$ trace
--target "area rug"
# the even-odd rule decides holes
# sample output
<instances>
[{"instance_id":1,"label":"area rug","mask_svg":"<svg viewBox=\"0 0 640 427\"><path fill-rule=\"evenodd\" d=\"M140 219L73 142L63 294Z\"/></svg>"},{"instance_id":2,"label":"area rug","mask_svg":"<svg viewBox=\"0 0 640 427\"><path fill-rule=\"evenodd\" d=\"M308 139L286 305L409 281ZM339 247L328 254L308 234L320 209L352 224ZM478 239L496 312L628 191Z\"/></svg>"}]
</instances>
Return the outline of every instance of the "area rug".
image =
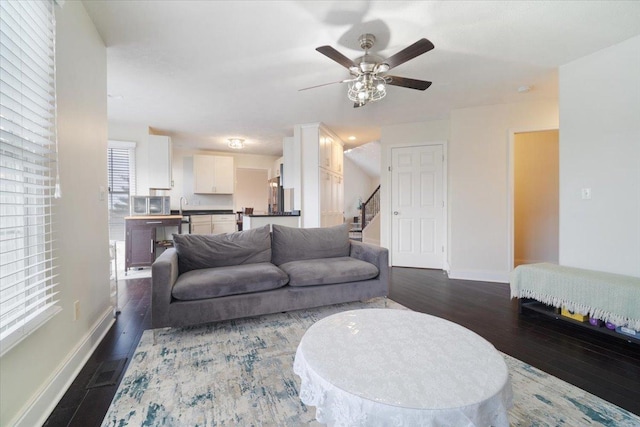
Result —
<instances>
[{"instance_id":1,"label":"area rug","mask_svg":"<svg viewBox=\"0 0 640 427\"><path fill-rule=\"evenodd\" d=\"M306 329L322 318L341 311L363 308L383 308L406 309L395 302L379 298L373 300L216 323L200 327L156 330L156 344L151 330L145 331L103 422L102 426L288 426L321 425L315 421L315 408L303 405L298 396L300 382L292 368L296 348ZM640 418L595 396L504 354L510 372L514 396L514 406L509 413L511 426L640 426Z\"/></svg>"}]
</instances>

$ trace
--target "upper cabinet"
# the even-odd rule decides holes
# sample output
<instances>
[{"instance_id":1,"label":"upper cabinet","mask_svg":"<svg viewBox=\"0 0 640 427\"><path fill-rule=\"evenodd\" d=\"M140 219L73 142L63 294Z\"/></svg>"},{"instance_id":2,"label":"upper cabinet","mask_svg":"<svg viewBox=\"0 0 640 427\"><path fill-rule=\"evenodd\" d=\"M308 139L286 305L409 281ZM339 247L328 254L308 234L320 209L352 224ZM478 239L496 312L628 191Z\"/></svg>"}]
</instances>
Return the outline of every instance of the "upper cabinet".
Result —
<instances>
[{"instance_id":1,"label":"upper cabinet","mask_svg":"<svg viewBox=\"0 0 640 427\"><path fill-rule=\"evenodd\" d=\"M223 156L199 155L194 155L194 194L234 194L234 161L233 157Z\"/></svg>"},{"instance_id":2,"label":"upper cabinet","mask_svg":"<svg viewBox=\"0 0 640 427\"><path fill-rule=\"evenodd\" d=\"M343 143L340 139L321 123L314 123L295 126L293 140L285 139L283 147L285 170L284 174L285 188L294 188L294 203L295 209L301 209L302 227L326 227L344 223Z\"/></svg>"},{"instance_id":3,"label":"upper cabinet","mask_svg":"<svg viewBox=\"0 0 640 427\"><path fill-rule=\"evenodd\" d=\"M148 163L149 161L148 176L149 188L154 189L171 189L173 185L172 178L172 147L171 138L167 136L155 135L149 135L148 146Z\"/></svg>"},{"instance_id":4,"label":"upper cabinet","mask_svg":"<svg viewBox=\"0 0 640 427\"><path fill-rule=\"evenodd\" d=\"M325 128L319 127L319 166L331 171L341 174L343 173L343 143L335 137L333 137Z\"/></svg>"}]
</instances>

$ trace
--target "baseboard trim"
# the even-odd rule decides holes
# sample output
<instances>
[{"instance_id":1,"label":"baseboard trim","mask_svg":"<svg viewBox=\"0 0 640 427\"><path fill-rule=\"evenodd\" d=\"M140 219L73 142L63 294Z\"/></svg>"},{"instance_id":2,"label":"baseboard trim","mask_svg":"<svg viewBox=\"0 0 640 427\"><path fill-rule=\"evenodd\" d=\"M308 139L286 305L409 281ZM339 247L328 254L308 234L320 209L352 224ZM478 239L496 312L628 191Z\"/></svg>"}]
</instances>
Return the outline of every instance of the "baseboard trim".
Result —
<instances>
[{"instance_id":1,"label":"baseboard trim","mask_svg":"<svg viewBox=\"0 0 640 427\"><path fill-rule=\"evenodd\" d=\"M449 278L452 279L479 281L503 283L509 283L509 272L505 271L495 271L473 270L459 270L451 269L449 272Z\"/></svg>"},{"instance_id":2,"label":"baseboard trim","mask_svg":"<svg viewBox=\"0 0 640 427\"><path fill-rule=\"evenodd\" d=\"M78 345L60 365L48 384L44 385L41 392L33 398L31 402L23 412L16 417L16 421L8 424L18 427L29 427L44 424L76 377L93 353L115 321L113 314L113 307L109 307L96 322L88 333Z\"/></svg>"}]
</instances>

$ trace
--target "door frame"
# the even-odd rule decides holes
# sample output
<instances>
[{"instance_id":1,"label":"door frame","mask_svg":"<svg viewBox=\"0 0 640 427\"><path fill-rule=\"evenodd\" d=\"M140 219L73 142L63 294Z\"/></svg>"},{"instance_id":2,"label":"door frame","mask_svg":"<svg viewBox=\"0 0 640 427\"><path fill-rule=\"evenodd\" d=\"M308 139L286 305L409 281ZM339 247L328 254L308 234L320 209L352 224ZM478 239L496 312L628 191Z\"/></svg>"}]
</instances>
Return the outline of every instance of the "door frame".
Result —
<instances>
[{"instance_id":1,"label":"door frame","mask_svg":"<svg viewBox=\"0 0 640 427\"><path fill-rule=\"evenodd\" d=\"M528 133L550 131L559 131L559 127L551 127L549 128L517 128L508 130L508 145L507 149L508 165L508 175L507 210L507 263L508 271L511 272L515 267L515 222L514 218L515 210L514 202L515 196L515 135L521 133Z\"/></svg>"},{"instance_id":2,"label":"door frame","mask_svg":"<svg viewBox=\"0 0 640 427\"><path fill-rule=\"evenodd\" d=\"M393 249L392 245L393 237L393 232L392 223L393 217L392 212L393 210L391 193L392 185L392 173L390 169L392 161L392 150L396 148L410 148L441 145L444 158L443 163L443 174L442 178L443 186L442 190L444 203L443 214L443 246L444 246L442 270L446 271L450 271L449 258L449 247L448 242L450 241L449 218L448 167L448 141L444 140L442 141L435 141L393 144L386 146L386 156L381 173L381 226L386 224L386 238L383 242L383 230L381 230L381 246L385 244L389 251L389 265L393 267ZM385 182L382 182L382 176L386 177ZM383 208L386 203L386 209Z\"/></svg>"}]
</instances>

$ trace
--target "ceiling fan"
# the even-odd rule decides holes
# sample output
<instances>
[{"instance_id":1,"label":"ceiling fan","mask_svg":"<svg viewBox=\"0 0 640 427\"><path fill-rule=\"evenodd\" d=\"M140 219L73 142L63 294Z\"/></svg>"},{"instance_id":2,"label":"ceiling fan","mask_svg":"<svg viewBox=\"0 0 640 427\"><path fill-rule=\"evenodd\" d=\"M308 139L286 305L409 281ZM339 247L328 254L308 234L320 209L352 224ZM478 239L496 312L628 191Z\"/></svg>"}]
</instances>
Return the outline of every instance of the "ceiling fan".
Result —
<instances>
[{"instance_id":1,"label":"ceiling fan","mask_svg":"<svg viewBox=\"0 0 640 427\"><path fill-rule=\"evenodd\" d=\"M306 90L338 83L348 83L348 98L354 102L354 108L360 107L370 102L378 101L386 95L386 84L424 91L430 86L432 82L390 75L386 74L389 70L433 49L435 45L425 38L421 39L397 53L385 59L368 52L375 43L375 36L371 34L364 34L359 37L360 48L364 49L364 55L354 60L348 58L332 47L327 45L316 48L316 50L331 59L348 69L352 77L344 80L309 87L299 90Z\"/></svg>"}]
</instances>

